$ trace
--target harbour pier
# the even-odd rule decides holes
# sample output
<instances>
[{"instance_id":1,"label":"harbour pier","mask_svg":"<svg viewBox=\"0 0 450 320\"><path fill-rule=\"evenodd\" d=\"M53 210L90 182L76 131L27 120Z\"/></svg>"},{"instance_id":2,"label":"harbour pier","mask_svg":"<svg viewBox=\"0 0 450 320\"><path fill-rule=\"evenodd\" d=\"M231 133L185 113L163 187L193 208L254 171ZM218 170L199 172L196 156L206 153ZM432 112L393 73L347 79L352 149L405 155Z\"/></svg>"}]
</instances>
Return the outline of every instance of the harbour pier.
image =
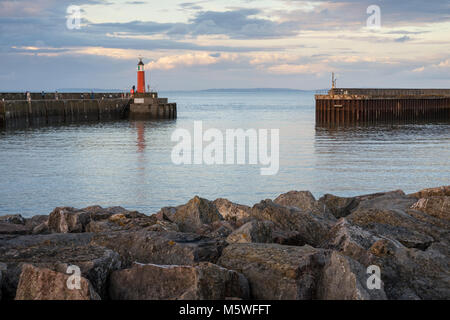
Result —
<instances>
[{"instance_id":1,"label":"harbour pier","mask_svg":"<svg viewBox=\"0 0 450 320\"><path fill-rule=\"evenodd\" d=\"M327 93L315 94L316 108L316 125L341 125L365 123L392 122L445 121L450 121L450 89L370 89L348 88L332 88Z\"/></svg>"},{"instance_id":2,"label":"harbour pier","mask_svg":"<svg viewBox=\"0 0 450 320\"><path fill-rule=\"evenodd\" d=\"M144 64L141 57L137 67L137 91L134 85L130 93L96 93L92 92L68 93L47 93L43 92L39 93L24 92L20 93L0 93L0 127L22 127L92 121L116 120L129 118L142 120L155 119L174 119L178 116L176 103L169 103L167 98L159 98L157 92L151 91L149 85L146 93Z\"/></svg>"},{"instance_id":3,"label":"harbour pier","mask_svg":"<svg viewBox=\"0 0 450 320\"><path fill-rule=\"evenodd\" d=\"M11 128L50 125L56 125L73 123L118 120L132 118L136 115L140 116L145 119L172 119L176 118L176 104L169 104L167 99L158 98L156 91L149 93L137 93L133 95L121 93L45 93L43 96L42 93L0 93L0 128ZM147 113L139 112L139 108L134 106L141 106L140 101L147 102L150 107Z\"/></svg>"},{"instance_id":4,"label":"harbour pier","mask_svg":"<svg viewBox=\"0 0 450 320\"><path fill-rule=\"evenodd\" d=\"M79 122L99 121L110 120L116 120L125 118L130 104L130 98L126 97L120 93L48 93L44 94L38 93L0 93L0 127L21 127L64 124Z\"/></svg>"}]
</instances>

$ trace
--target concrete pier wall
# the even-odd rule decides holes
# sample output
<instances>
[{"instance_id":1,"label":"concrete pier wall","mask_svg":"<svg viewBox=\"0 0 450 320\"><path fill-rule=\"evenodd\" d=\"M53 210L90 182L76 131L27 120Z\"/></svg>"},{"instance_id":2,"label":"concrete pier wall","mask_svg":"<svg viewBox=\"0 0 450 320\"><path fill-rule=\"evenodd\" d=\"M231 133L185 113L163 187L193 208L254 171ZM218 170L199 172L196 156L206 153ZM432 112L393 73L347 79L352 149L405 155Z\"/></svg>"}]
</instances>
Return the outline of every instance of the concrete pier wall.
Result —
<instances>
[{"instance_id":1,"label":"concrete pier wall","mask_svg":"<svg viewBox=\"0 0 450 320\"><path fill-rule=\"evenodd\" d=\"M135 98L130 106L130 118L143 120L150 119L175 119L177 116L176 103L168 103L168 98L159 98L156 92L150 92L148 93L144 93L136 94Z\"/></svg>"},{"instance_id":2,"label":"concrete pier wall","mask_svg":"<svg viewBox=\"0 0 450 320\"><path fill-rule=\"evenodd\" d=\"M131 104L130 109L130 119L141 119L143 120L148 119L175 119L177 115L176 108L176 104L174 103L158 104Z\"/></svg>"},{"instance_id":3,"label":"concrete pier wall","mask_svg":"<svg viewBox=\"0 0 450 320\"><path fill-rule=\"evenodd\" d=\"M113 98L87 99L63 99L69 96L58 97L58 100L54 99L38 99L29 101L25 100L16 100L17 96L7 96L8 99L3 100L7 95L3 94L3 98L0 99L0 127L11 127L36 126L52 124L60 124L77 122L81 122L122 119L126 116L131 99L118 97ZM72 95L69 97L74 97L77 95Z\"/></svg>"}]
</instances>

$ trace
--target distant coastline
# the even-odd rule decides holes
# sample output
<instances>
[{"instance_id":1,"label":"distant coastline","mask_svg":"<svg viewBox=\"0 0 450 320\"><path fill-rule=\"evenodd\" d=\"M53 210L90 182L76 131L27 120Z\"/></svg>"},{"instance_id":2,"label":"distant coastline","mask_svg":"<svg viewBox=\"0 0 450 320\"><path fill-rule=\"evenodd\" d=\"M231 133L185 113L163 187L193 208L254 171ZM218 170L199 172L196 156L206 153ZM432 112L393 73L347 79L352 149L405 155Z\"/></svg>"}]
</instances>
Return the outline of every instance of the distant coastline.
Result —
<instances>
[{"instance_id":1,"label":"distant coastline","mask_svg":"<svg viewBox=\"0 0 450 320\"><path fill-rule=\"evenodd\" d=\"M251 93L258 92L314 92L321 89L307 90L294 89L286 88L226 88L220 89L216 88L218 89L213 89L197 90L200 92L219 92L217 93L226 92L247 92Z\"/></svg>"}]
</instances>

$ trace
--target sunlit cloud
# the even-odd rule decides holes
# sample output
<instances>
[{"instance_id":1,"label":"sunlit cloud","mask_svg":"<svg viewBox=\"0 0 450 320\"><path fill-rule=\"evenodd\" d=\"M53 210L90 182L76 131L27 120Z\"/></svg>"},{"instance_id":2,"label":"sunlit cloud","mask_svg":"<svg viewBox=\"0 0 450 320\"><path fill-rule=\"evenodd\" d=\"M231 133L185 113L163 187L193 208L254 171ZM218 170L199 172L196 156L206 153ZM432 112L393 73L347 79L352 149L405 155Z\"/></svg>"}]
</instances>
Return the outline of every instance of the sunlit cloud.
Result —
<instances>
[{"instance_id":1,"label":"sunlit cloud","mask_svg":"<svg viewBox=\"0 0 450 320\"><path fill-rule=\"evenodd\" d=\"M323 66L303 65L298 65L284 64L282 65L278 65L269 67L268 70L271 73L286 75L287 74L304 74L315 73L323 71Z\"/></svg>"},{"instance_id":2,"label":"sunlit cloud","mask_svg":"<svg viewBox=\"0 0 450 320\"><path fill-rule=\"evenodd\" d=\"M450 59L445 59L447 60L441 62L436 66L443 68L449 68L450 66Z\"/></svg>"},{"instance_id":3,"label":"sunlit cloud","mask_svg":"<svg viewBox=\"0 0 450 320\"><path fill-rule=\"evenodd\" d=\"M155 61L150 62L149 69L154 69L167 70L182 66L201 66L213 64L217 62L219 58L211 56L210 54L204 53L192 53L188 54L163 57Z\"/></svg>"}]
</instances>

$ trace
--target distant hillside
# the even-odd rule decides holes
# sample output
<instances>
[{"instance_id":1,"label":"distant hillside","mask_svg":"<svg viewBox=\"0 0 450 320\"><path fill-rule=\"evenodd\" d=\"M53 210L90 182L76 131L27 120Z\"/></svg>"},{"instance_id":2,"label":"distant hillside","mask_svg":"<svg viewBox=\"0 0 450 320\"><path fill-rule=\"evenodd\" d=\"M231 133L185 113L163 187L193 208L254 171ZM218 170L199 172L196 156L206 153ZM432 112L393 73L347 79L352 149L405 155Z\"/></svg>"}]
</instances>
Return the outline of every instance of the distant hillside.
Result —
<instances>
[{"instance_id":1,"label":"distant hillside","mask_svg":"<svg viewBox=\"0 0 450 320\"><path fill-rule=\"evenodd\" d=\"M219 92L217 93L224 92L247 92L251 93L256 92L313 92L317 90L301 90L297 89L281 88L225 88L223 89L212 89L200 90L200 92Z\"/></svg>"}]
</instances>

